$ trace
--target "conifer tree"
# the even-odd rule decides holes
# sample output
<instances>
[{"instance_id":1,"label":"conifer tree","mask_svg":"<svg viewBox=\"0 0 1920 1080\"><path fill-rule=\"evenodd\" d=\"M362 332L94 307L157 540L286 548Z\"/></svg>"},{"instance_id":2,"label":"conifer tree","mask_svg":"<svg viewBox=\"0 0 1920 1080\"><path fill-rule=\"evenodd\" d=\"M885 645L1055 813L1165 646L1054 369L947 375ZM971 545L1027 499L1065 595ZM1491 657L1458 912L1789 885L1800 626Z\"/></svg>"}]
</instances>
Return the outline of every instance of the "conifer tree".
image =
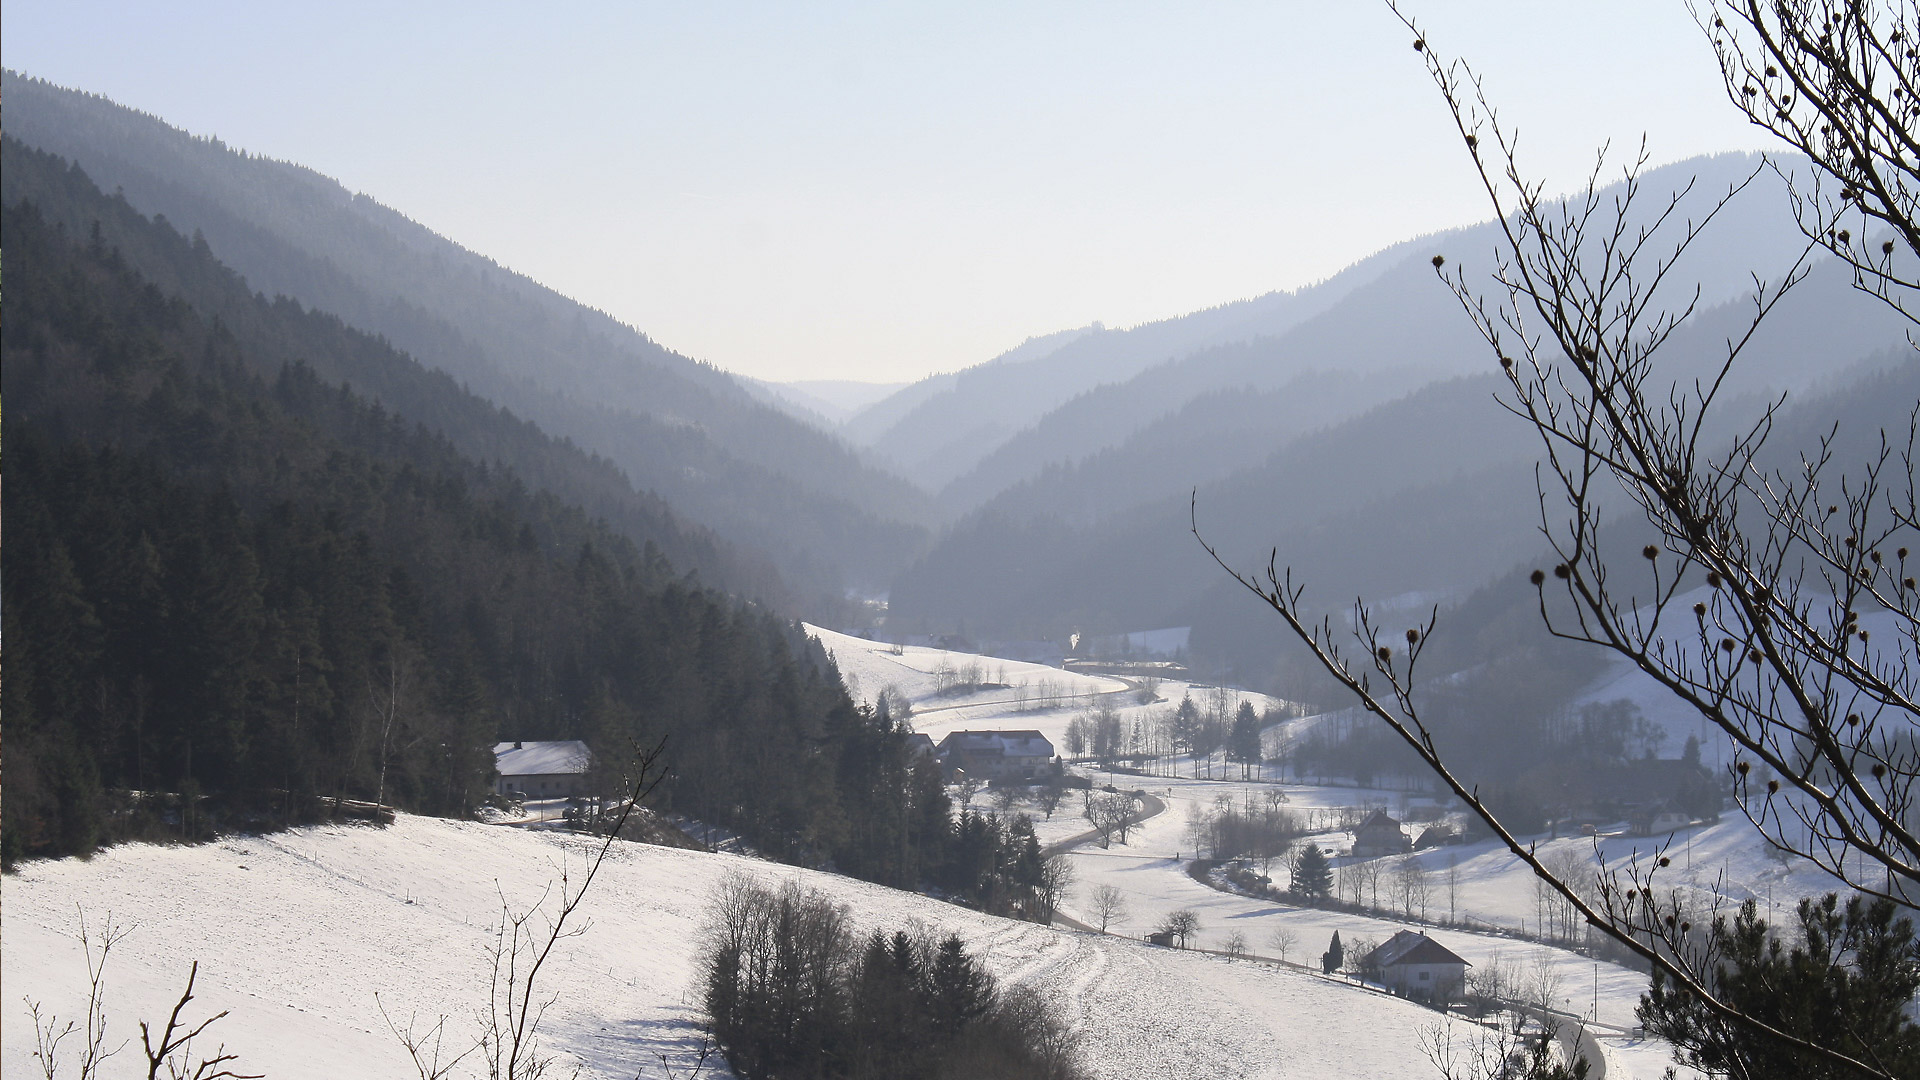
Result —
<instances>
[{"instance_id":1,"label":"conifer tree","mask_svg":"<svg viewBox=\"0 0 1920 1080\"><path fill-rule=\"evenodd\" d=\"M1292 891L1307 898L1310 903L1317 903L1331 894L1333 885L1333 876L1331 866L1317 844L1309 842L1303 845L1292 866Z\"/></svg>"},{"instance_id":2,"label":"conifer tree","mask_svg":"<svg viewBox=\"0 0 1920 1080\"><path fill-rule=\"evenodd\" d=\"M1818 900L1802 898L1796 910L1800 942L1789 949L1758 915L1755 900L1746 901L1731 923L1718 916L1706 936L1705 950L1717 978L1709 989L1747 1015L1804 1038L1823 1041L1848 1056L1877 1064L1896 1076L1920 1076L1920 1029L1904 1010L1920 987L1920 941L1890 901L1854 896L1842 908L1835 893ZM1754 1039L1656 970L1651 991L1643 997L1637 1013L1649 1032L1672 1042L1682 1062L1709 1074L1783 1080L1852 1075L1815 1056Z\"/></svg>"}]
</instances>

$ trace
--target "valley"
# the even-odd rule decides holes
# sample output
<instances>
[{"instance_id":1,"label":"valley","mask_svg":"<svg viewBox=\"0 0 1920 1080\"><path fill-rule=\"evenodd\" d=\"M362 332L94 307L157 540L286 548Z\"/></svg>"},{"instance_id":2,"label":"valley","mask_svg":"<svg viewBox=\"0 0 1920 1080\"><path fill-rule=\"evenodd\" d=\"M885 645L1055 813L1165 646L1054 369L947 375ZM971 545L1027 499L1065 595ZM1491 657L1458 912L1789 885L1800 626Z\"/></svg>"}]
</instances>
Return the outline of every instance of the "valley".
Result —
<instances>
[{"instance_id":1,"label":"valley","mask_svg":"<svg viewBox=\"0 0 1920 1080\"><path fill-rule=\"evenodd\" d=\"M1535 21L1591 45L1606 36L1558 11L1478 27L1457 60L1405 4L1292 12L975 12L571 10L474 18L454 35L218 20L191 2L169 17L222 47L150 49L176 28L23 0L8 11L0 225L7 261L1 802L0 1073L64 1080L165 1076L834 1080L1656 1080L1906 1078L1920 1072L1920 365L1914 362L1920 167L1900 152L1920 120L1871 88L1920 83L1915 12L1828 8L1876 53L1768 30L1799 7L1686 8L1738 123L1633 154L1579 147L1562 77L1519 98L1552 169L1527 158L1477 51ZM1677 67L1666 54L1631 77L1587 80L1596 109L1651 109L1609 96ZM179 1002L194 1045L141 1046ZM249 56L244 94L191 71ZM1648 123L1694 112L1673 86Z\"/></svg>"}]
</instances>

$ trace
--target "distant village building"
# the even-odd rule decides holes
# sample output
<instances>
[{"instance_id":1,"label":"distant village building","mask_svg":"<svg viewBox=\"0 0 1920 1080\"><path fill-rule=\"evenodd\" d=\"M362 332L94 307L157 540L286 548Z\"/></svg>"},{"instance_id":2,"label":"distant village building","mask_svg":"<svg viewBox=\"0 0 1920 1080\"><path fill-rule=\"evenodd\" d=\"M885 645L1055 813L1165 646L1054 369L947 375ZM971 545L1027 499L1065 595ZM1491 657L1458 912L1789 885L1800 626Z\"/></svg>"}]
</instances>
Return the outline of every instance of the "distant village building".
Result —
<instances>
[{"instance_id":1,"label":"distant village building","mask_svg":"<svg viewBox=\"0 0 1920 1080\"><path fill-rule=\"evenodd\" d=\"M1402 930L1361 959L1360 970L1400 996L1431 1001L1443 1001L1458 997L1465 984L1465 970L1469 963L1420 931Z\"/></svg>"},{"instance_id":2,"label":"distant village building","mask_svg":"<svg viewBox=\"0 0 1920 1080\"><path fill-rule=\"evenodd\" d=\"M1462 839L1461 834L1449 824L1439 823L1430 826L1423 830L1414 845L1414 850L1420 851L1442 846L1460 843Z\"/></svg>"},{"instance_id":3,"label":"distant village building","mask_svg":"<svg viewBox=\"0 0 1920 1080\"><path fill-rule=\"evenodd\" d=\"M936 746L928 735L918 732L907 735L907 754L910 762L916 762L922 758L937 758Z\"/></svg>"},{"instance_id":4,"label":"distant village building","mask_svg":"<svg viewBox=\"0 0 1920 1080\"><path fill-rule=\"evenodd\" d=\"M1688 827L1691 823L1691 817L1662 803L1635 809L1629 816L1629 827L1632 835L1646 837L1663 836Z\"/></svg>"},{"instance_id":5,"label":"distant village building","mask_svg":"<svg viewBox=\"0 0 1920 1080\"><path fill-rule=\"evenodd\" d=\"M947 769L963 771L969 776L985 780L1038 780L1051 771L1055 750L1050 741L1037 730L1010 731L958 731L950 733L939 745L936 755Z\"/></svg>"},{"instance_id":6,"label":"distant village building","mask_svg":"<svg viewBox=\"0 0 1920 1080\"><path fill-rule=\"evenodd\" d=\"M590 754L586 743L578 740L558 741L519 741L497 743L494 748L497 772L496 793L534 799L564 797L587 794L586 775L590 761Z\"/></svg>"},{"instance_id":7,"label":"distant village building","mask_svg":"<svg viewBox=\"0 0 1920 1080\"><path fill-rule=\"evenodd\" d=\"M1020 640L982 643L981 650L984 655L1001 659L1045 665L1056 668L1062 667L1065 659L1065 650L1055 642L1043 640Z\"/></svg>"},{"instance_id":8,"label":"distant village building","mask_svg":"<svg viewBox=\"0 0 1920 1080\"><path fill-rule=\"evenodd\" d=\"M1081 657L1091 659L1150 659L1171 660L1185 658L1187 652L1192 628L1186 626L1082 638L1077 641L1075 650Z\"/></svg>"},{"instance_id":9,"label":"distant village building","mask_svg":"<svg viewBox=\"0 0 1920 1080\"><path fill-rule=\"evenodd\" d=\"M1405 853L1412 849L1400 823L1389 815L1384 809L1377 809L1354 830L1354 840L1350 854L1356 857L1368 858Z\"/></svg>"}]
</instances>

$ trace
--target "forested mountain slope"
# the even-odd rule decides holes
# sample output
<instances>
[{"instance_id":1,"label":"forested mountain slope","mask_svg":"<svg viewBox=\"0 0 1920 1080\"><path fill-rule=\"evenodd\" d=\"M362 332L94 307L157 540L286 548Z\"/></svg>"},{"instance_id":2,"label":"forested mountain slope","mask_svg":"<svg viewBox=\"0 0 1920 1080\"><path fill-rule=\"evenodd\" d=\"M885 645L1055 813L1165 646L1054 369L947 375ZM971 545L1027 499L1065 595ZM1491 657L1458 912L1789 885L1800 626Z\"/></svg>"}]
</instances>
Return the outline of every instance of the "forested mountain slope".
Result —
<instances>
[{"instance_id":1,"label":"forested mountain slope","mask_svg":"<svg viewBox=\"0 0 1920 1080\"><path fill-rule=\"evenodd\" d=\"M1072 335L1053 348L1041 348L1060 334L1030 342L1007 355L949 376L938 376L900 391L896 399L917 402L870 440L875 452L898 464L907 476L931 490L942 489L1012 437L1060 405L1093 388L1130 379L1147 368L1207 346L1281 332L1323 310L1393 261L1389 253L1365 260L1327 282L1293 292L1275 293L1125 330L1098 328ZM891 398L868 411L898 413ZM850 431L869 423L864 415L849 422Z\"/></svg>"},{"instance_id":2,"label":"forested mountain slope","mask_svg":"<svg viewBox=\"0 0 1920 1080\"><path fill-rule=\"evenodd\" d=\"M142 213L163 214L186 234L200 233L219 257L266 295L284 294L377 334L488 398L610 459L635 481L731 541L765 552L809 593L828 593L884 577L924 542L925 497L900 479L868 466L841 441L757 400L723 372L673 353L633 330L459 247L393 211L306 168L246 155L212 139L197 138L109 101L6 72L7 134L78 163L107 190L118 190Z\"/></svg>"},{"instance_id":3,"label":"forested mountain slope","mask_svg":"<svg viewBox=\"0 0 1920 1080\"><path fill-rule=\"evenodd\" d=\"M1494 399L1506 383L1496 375L1441 381L1340 424L1295 438L1258 465L1102 515L1098 491L1124 491L1128 469L1103 469L1106 459L1125 460L1125 448L1017 485L955 525L925 559L901 576L892 594L891 623L907 631L963 630L988 637L1054 637L1191 624L1193 658L1207 671L1217 665L1254 686L1267 686L1277 648L1271 614L1226 577L1190 534L1190 508L1196 507L1201 531L1237 568L1264 568L1270 551L1310 587L1309 602L1338 614L1358 595L1420 607L1465 597L1519 563L1542 558L1533 463L1539 451L1536 435ZM1822 348L1802 353L1775 436L1782 453L1819 444L1819 428L1845 416L1850 437L1902 431L1920 391L1920 372L1899 351L1897 325L1856 321L1827 332ZM1785 321L1724 400L1727 416L1757 416L1791 363L1804 326ZM1739 305L1727 305L1672 342L1676 356L1703 357L1739 317ZM1844 299L1849 287L1839 274L1821 273L1795 300L1810 316ZM1156 445L1175 460L1190 460L1205 444L1164 433ZM1626 530L1634 527L1631 504L1620 497L1605 503ZM1172 468L1150 469L1143 456L1140 475L1166 483ZM1848 444L1841 449L1862 460L1871 447ZM1262 397L1237 401L1259 414Z\"/></svg>"},{"instance_id":4,"label":"forested mountain slope","mask_svg":"<svg viewBox=\"0 0 1920 1080\"><path fill-rule=\"evenodd\" d=\"M1187 531L1189 494L1182 492L1077 526L1014 490L955 526L932 552L899 580L892 595L891 619L910 628L964 625L981 633L1061 637L1075 626L1091 634L1169 624L1214 584L1219 573ZM1305 533L1386 499L1404 502L1398 521L1415 521L1414 494L1526 458L1530 449L1517 428L1498 424L1494 376L1445 381L1294 443L1255 466L1199 488L1202 525L1236 558L1248 554L1247 538L1278 539L1281 532ZM1368 536L1301 535L1300 543L1333 544L1348 558L1371 549ZM1434 563L1410 554L1400 560L1411 578ZM1476 519L1495 512L1481 499L1459 511ZM1419 508L1446 514L1453 506L1441 498ZM1531 502L1531 487L1516 503L1522 510Z\"/></svg>"},{"instance_id":5,"label":"forested mountain slope","mask_svg":"<svg viewBox=\"0 0 1920 1080\"><path fill-rule=\"evenodd\" d=\"M896 581L890 614L897 628L931 633L959 629L989 637L1055 636L1191 624L1196 660L1267 665L1229 608L1242 600L1190 536L1187 508L1196 489L1206 534L1239 566L1261 565L1276 545L1284 562L1313 569L1316 594L1336 609L1356 595L1458 597L1504 571L1538 538L1531 465L1540 448L1528 429L1493 401L1503 382L1482 375L1407 389L1452 374L1492 371L1490 354L1430 265L1431 254L1484 265L1474 246L1493 237L1486 226L1421 240L1418 251L1283 335L1203 350L1077 397L1005 444L941 494L948 511L963 514L928 554ZM1790 403L1863 377L1856 363L1904 341L1904 322L1852 288L1850 276L1829 261L1812 263L1807 277L1773 311L1718 391L1721 417L1756 416L1763 401L1787 395ZM1684 389L1713 370L1752 320L1752 301L1739 298L1743 262L1771 282L1790 267L1801 246L1771 189L1744 193L1677 269L1667 302L1685 306L1697 284L1700 310L1663 348L1658 378ZM1652 192L1701 170L1690 200L1723 190L1754 167L1752 159L1735 155L1656 170L1645 183Z\"/></svg>"},{"instance_id":6,"label":"forested mountain slope","mask_svg":"<svg viewBox=\"0 0 1920 1080\"><path fill-rule=\"evenodd\" d=\"M1479 277L1492 268L1487 256L1499 246L1498 228L1489 223L1408 240L1364 259L1324 282L1289 293L1276 293L1122 331L1097 329L1047 350L1031 350L910 386L847 425L918 481L938 489L941 513L952 520L1019 482L1109 449L1202 397L1244 389L1271 390L1310 373L1376 376L1397 371L1399 379L1374 379L1377 391L1361 405L1387 400L1427 381L1480 370L1481 346L1450 296L1435 283L1429 259L1439 252ZM1702 305L1713 306L1750 290L1752 272L1774 279L1790 266L1805 244L1784 209L1783 182L1753 155L1727 154L1654 169L1645 174L1630 226L1649 224L1675 193L1678 217L1701 221L1728 190L1751 180L1741 195L1719 211L1709 239L1690 251L1670 280L1667 299L1680 304L1696 284ZM1624 194L1616 183L1598 192L1603 202Z\"/></svg>"},{"instance_id":7,"label":"forested mountain slope","mask_svg":"<svg viewBox=\"0 0 1920 1080\"><path fill-rule=\"evenodd\" d=\"M7 255L6 333L0 349L6 399L4 632L7 643L4 855L84 853L102 838L204 836L215 810L260 825L317 815L338 795L460 815L487 789L495 738L585 738L614 779L633 745L666 737L676 771L663 792L668 803L740 830L768 851L887 880L918 880L918 848L899 835L912 800L903 731L852 706L827 656L793 623L680 576L662 554L498 462L477 462L426 419L406 417L318 369L387 372L386 387L470 438L501 438L534 465L605 493L615 474L579 470L586 457L468 397L376 340L290 302L229 296L237 278L164 223L141 221L126 208L78 234L26 202L0 208L0 242ZM698 553L711 543L628 491L628 527L652 520L662 539ZM134 268L132 255L168 274L164 285ZM68 212L79 206L83 176L73 171Z\"/></svg>"},{"instance_id":8,"label":"forested mountain slope","mask_svg":"<svg viewBox=\"0 0 1920 1080\"><path fill-rule=\"evenodd\" d=\"M526 483L587 509L638 545L654 544L676 568L698 572L709 585L773 604L789 599L779 575L765 559L743 554L701 526L682 519L656 494L635 490L618 468L463 388L444 372L432 371L380 339L345 324L332 313L309 309L283 297L270 301L250 290L245 280L219 261L204 242L185 238L163 219L148 219L121 199L104 195L83 170L7 137L0 137L0 202L13 209L30 202L36 213L75 240L117 251L120 261L162 291L219 320L264 375L298 361L327 381L346 383L400 417L440 433L469 459L510 468Z\"/></svg>"},{"instance_id":9,"label":"forested mountain slope","mask_svg":"<svg viewBox=\"0 0 1920 1080\"><path fill-rule=\"evenodd\" d=\"M1422 237L1380 253L1312 292L1323 308L1290 325L1233 339L1254 323L1216 331L1224 340L1147 367L1129 378L1089 388L1006 439L939 491L940 509L949 519L965 513L1024 480L1090 459L1187 410L1179 425L1202 444L1215 439L1215 426L1245 431L1246 410L1234 393L1273 391L1310 375L1315 380L1285 394L1302 400L1329 387L1327 377L1354 377L1342 399L1328 401L1318 427L1434 380L1484 370L1485 347L1448 291L1435 280L1430 258L1438 253L1482 278L1499 235L1492 223ZM1751 272L1777 280L1805 244L1785 212L1779 178L1768 171L1720 213L1707 238L1678 264L1667 300L1684 304L1683 292L1698 284L1702 307L1715 307L1752 289ZM1666 204L1656 196L1697 176L1680 212L1702 217L1715 197L1754 172L1758 158L1735 154L1686 162L1648 173L1638 217ZM1282 411L1274 413L1271 436L1235 464L1250 464L1304 431ZM1850 330L1881 333L1890 321L1862 298L1839 295L1828 298L1862 321ZM1823 328L1819 320L1801 318L1789 333L1772 332L1759 346L1779 354L1790 339ZM1217 469L1202 466L1185 479L1187 488L1222 475ZM1774 370L1774 382L1791 386L1799 375ZM1804 354L1806 340L1794 340L1788 352ZM1617 185L1602 191L1603 199L1621 195ZM1221 409L1210 421L1206 397ZM1850 331L1848 348L1863 336Z\"/></svg>"}]
</instances>

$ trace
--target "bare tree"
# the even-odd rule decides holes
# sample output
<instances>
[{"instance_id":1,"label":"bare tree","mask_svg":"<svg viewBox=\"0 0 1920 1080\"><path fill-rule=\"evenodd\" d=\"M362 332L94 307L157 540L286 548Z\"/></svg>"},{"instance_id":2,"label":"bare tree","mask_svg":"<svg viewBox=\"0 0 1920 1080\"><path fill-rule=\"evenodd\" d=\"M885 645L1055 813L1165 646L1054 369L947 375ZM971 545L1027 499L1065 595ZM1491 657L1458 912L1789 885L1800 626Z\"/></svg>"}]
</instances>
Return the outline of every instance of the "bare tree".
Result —
<instances>
[{"instance_id":1,"label":"bare tree","mask_svg":"<svg viewBox=\"0 0 1920 1080\"><path fill-rule=\"evenodd\" d=\"M1276 951L1282 963L1286 962L1287 953L1299 943L1299 936L1296 931L1284 925L1280 925L1273 928L1268 937L1268 942Z\"/></svg>"},{"instance_id":2,"label":"bare tree","mask_svg":"<svg viewBox=\"0 0 1920 1080\"><path fill-rule=\"evenodd\" d=\"M61 1045L75 1034L81 1035L75 1080L98 1080L108 1060L125 1048L126 1039L108 1049L105 970L114 946L130 934L134 928L115 923L110 914L96 929L89 926L84 908L79 911L79 939L87 963L89 985L85 1020L61 1024L57 1016L43 1013L39 1002L29 998L28 1007L35 1034L34 1056L46 1080L61 1078ZM199 961L192 963L185 988L171 1010L156 1040L149 1023L140 1020L141 1048L146 1061L148 1080L159 1080L164 1067L166 1080L261 1080L260 1075L237 1073L230 1067L238 1059L220 1044L210 1056L195 1057L192 1043L228 1014L226 1009L197 1023L182 1020L182 1013L193 1000Z\"/></svg>"},{"instance_id":3,"label":"bare tree","mask_svg":"<svg viewBox=\"0 0 1920 1080\"><path fill-rule=\"evenodd\" d=\"M1037 920L1050 925L1061 900L1065 898L1074 876L1072 864L1065 855L1057 854L1045 859L1041 865L1034 890Z\"/></svg>"},{"instance_id":4,"label":"bare tree","mask_svg":"<svg viewBox=\"0 0 1920 1080\"><path fill-rule=\"evenodd\" d=\"M1505 1022L1492 1024L1464 1023L1448 1015L1421 1030L1417 1036L1419 1048L1446 1080L1585 1080L1591 1066L1583 1056L1566 1057L1556 1051L1559 1023L1551 1018L1545 1019L1534 1032L1528 1032L1526 1015L1513 1012Z\"/></svg>"},{"instance_id":5,"label":"bare tree","mask_svg":"<svg viewBox=\"0 0 1920 1080\"><path fill-rule=\"evenodd\" d=\"M1100 831L1103 848L1114 842L1125 844L1136 822L1135 795L1123 792L1103 792L1088 790L1085 799L1085 817Z\"/></svg>"},{"instance_id":6,"label":"bare tree","mask_svg":"<svg viewBox=\"0 0 1920 1080\"><path fill-rule=\"evenodd\" d=\"M1249 948L1246 936L1241 930L1234 930L1227 935L1223 941L1221 950L1229 961L1244 959L1249 955Z\"/></svg>"},{"instance_id":7,"label":"bare tree","mask_svg":"<svg viewBox=\"0 0 1920 1080\"><path fill-rule=\"evenodd\" d=\"M1066 789L1058 772L1052 772L1044 783L1036 789L1036 802L1045 813L1048 820L1058 808L1064 797Z\"/></svg>"},{"instance_id":8,"label":"bare tree","mask_svg":"<svg viewBox=\"0 0 1920 1080\"><path fill-rule=\"evenodd\" d=\"M1427 873L1417 860L1410 857L1401 860L1394 872L1393 891L1406 915L1412 918L1417 912L1420 919L1425 919L1431 896L1431 884Z\"/></svg>"},{"instance_id":9,"label":"bare tree","mask_svg":"<svg viewBox=\"0 0 1920 1080\"><path fill-rule=\"evenodd\" d=\"M88 971L89 989L84 1021L69 1020L64 1024L53 1014L43 1015L40 1003L29 998L28 1007L36 1038L34 1055L46 1080L55 1080L59 1074L61 1045L74 1035L81 1036L76 1076L83 1080L93 1080L105 1061L124 1049L124 1042L107 1049L107 1020L105 990L105 969L114 946L131 932L131 928L116 924L110 914L97 929L89 926L85 910L78 910L79 929L77 934Z\"/></svg>"},{"instance_id":10,"label":"bare tree","mask_svg":"<svg viewBox=\"0 0 1920 1080\"><path fill-rule=\"evenodd\" d=\"M388 643L384 660L384 687L375 682L376 672L370 669L366 674L366 687L369 707L379 726L379 746L376 767L377 778L375 796L375 806L383 806L391 746L396 726L402 724L402 714L415 708L414 665L413 657L403 652L403 644L397 640Z\"/></svg>"},{"instance_id":11,"label":"bare tree","mask_svg":"<svg viewBox=\"0 0 1920 1080\"><path fill-rule=\"evenodd\" d=\"M1091 890L1088 896L1088 912L1096 919L1100 933L1108 933L1109 926L1123 924L1128 918L1128 908L1124 893L1112 885L1100 885Z\"/></svg>"},{"instance_id":12,"label":"bare tree","mask_svg":"<svg viewBox=\"0 0 1920 1080\"><path fill-rule=\"evenodd\" d=\"M262 1080L264 1074L244 1074L232 1071L229 1066L238 1056L226 1053L224 1045L217 1047L212 1056L195 1059L192 1048L193 1041L215 1023L229 1014L224 1010L196 1024L181 1020L181 1013L194 998L193 989L197 978L198 960L192 963L185 989L171 1011L156 1040L146 1021L140 1021L142 1051L147 1060L147 1080L159 1080L163 1066L168 1080Z\"/></svg>"},{"instance_id":13,"label":"bare tree","mask_svg":"<svg viewBox=\"0 0 1920 1080\"><path fill-rule=\"evenodd\" d=\"M1360 902L1360 895L1365 894L1367 906L1378 908L1380 885L1384 872L1384 866L1379 858L1365 858L1352 863L1347 868L1355 880L1355 903Z\"/></svg>"},{"instance_id":14,"label":"bare tree","mask_svg":"<svg viewBox=\"0 0 1920 1080\"><path fill-rule=\"evenodd\" d=\"M376 995L376 1002L390 1030L406 1051L421 1080L442 1080L465 1058L478 1051L485 1063L488 1080L541 1080L554 1065L555 1059L541 1050L540 1029L546 1012L559 998L541 987L540 977L560 942L583 934L589 926L574 918L609 851L631 815L664 779L665 738L651 747L635 750L630 790L599 847L588 860L577 885L564 865L558 883L550 883L533 905L517 910L501 895L501 909L488 950L491 970L488 999L478 1014L480 1033L455 1053L443 1047L448 1019L444 1014L423 1028L415 1015L402 1027ZM547 915L548 900L556 898L557 907Z\"/></svg>"},{"instance_id":15,"label":"bare tree","mask_svg":"<svg viewBox=\"0 0 1920 1080\"><path fill-rule=\"evenodd\" d=\"M956 802L963 808L971 805L975 797L984 785L982 781L975 777L963 775L956 783Z\"/></svg>"},{"instance_id":16,"label":"bare tree","mask_svg":"<svg viewBox=\"0 0 1920 1080\"><path fill-rule=\"evenodd\" d=\"M1920 756L1909 733L1920 720L1920 677L1905 659L1920 648L1920 603L1908 551L1920 531L1920 492L1912 475L1920 409L1848 472L1836 463L1838 424L1793 459L1768 446L1784 397L1736 424L1723 417L1730 380L1774 307L1806 275L1812 250L1823 247L1852 265L1857 285L1908 314L1919 277L1920 132L1916 132L1920 7L1853 0L1707 0L1697 11L1737 107L1812 157L1815 181L1791 188L1810 247L1772 282L1756 276L1750 315L1711 367L1683 384L1658 362L1700 295L1668 306L1673 268L1747 184L1736 184L1700 215L1682 210L1690 188L1653 203L1640 182L1645 150L1624 168L1617 196L1603 193L1604 152L1581 193L1551 201L1517 163L1514 133L1501 125L1472 69L1437 55L1419 26L1393 3L1449 112L1502 232L1488 296L1436 254L1434 268L1487 343L1509 384L1501 404L1539 434L1541 528L1555 563L1531 576L1549 634L1607 649L1633 663L1731 740L1739 806L1771 844L1871 895L1906 901L1920 886ZM1891 1076L1887 1070L1757 1019L1715 995L1683 906L1661 885L1665 851L1610 868L1590 901L1513 835L1439 753L1414 698L1415 670L1439 612L1399 634L1380 624L1363 601L1353 607L1354 652L1342 648L1329 618L1312 616L1276 551L1260 575L1225 569L1266 603L1367 712L1387 724L1581 920L1616 939L1706 1006L1714 1019L1865 1076ZM1623 553L1602 530L1602 502L1624 492L1661 540ZM1861 615L1884 609L1891 629L1872 641Z\"/></svg>"},{"instance_id":17,"label":"bare tree","mask_svg":"<svg viewBox=\"0 0 1920 1080\"><path fill-rule=\"evenodd\" d=\"M1197 935L1200 928L1200 921L1196 912L1191 909L1179 909L1166 915L1157 928L1160 932L1168 934L1177 939L1181 948L1187 948L1191 939Z\"/></svg>"},{"instance_id":18,"label":"bare tree","mask_svg":"<svg viewBox=\"0 0 1920 1080\"><path fill-rule=\"evenodd\" d=\"M1920 58L1914 46L1920 15L1910 3L1861 2L1857 0L1706 0L1693 6L1695 17L1712 44L1729 100L1749 121L1768 130L1812 162L1814 175L1791 186L1792 206L1806 239L1850 265L1857 286L1914 320L1912 301L1920 282L1914 261L1896 257L1896 248L1920 256L1920 159L1915 158L1916 120L1913 95L1920 78Z\"/></svg>"}]
</instances>

